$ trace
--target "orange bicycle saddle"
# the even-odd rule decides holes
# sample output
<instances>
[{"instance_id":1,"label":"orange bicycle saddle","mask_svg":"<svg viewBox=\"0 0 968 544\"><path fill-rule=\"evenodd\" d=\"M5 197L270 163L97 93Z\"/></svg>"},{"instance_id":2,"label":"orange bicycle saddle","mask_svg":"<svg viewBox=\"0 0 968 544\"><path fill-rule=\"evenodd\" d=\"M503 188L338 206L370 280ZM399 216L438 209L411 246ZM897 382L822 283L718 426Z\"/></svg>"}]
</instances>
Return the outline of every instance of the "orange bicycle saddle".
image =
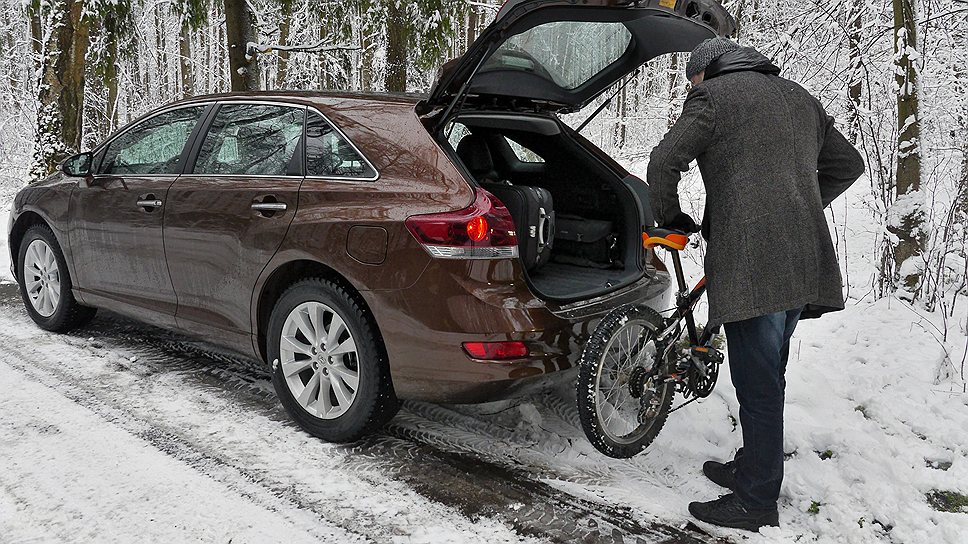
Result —
<instances>
[{"instance_id":1,"label":"orange bicycle saddle","mask_svg":"<svg viewBox=\"0 0 968 544\"><path fill-rule=\"evenodd\" d=\"M644 247L651 249L658 246L662 246L672 250L680 251L684 250L689 241L689 235L680 231L670 229L656 228L650 228L642 234Z\"/></svg>"}]
</instances>

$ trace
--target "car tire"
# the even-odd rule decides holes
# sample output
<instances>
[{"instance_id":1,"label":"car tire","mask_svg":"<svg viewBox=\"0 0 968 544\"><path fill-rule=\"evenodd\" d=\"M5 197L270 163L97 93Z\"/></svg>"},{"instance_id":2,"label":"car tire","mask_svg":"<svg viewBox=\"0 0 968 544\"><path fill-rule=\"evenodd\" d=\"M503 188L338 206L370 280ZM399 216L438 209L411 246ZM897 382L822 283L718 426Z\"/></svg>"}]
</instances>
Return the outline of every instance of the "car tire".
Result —
<instances>
[{"instance_id":1,"label":"car tire","mask_svg":"<svg viewBox=\"0 0 968 544\"><path fill-rule=\"evenodd\" d=\"M393 417L399 406L392 385L386 353L369 311L342 286L321 277L298 281L287 289L275 304L268 327L268 356L273 368L272 379L275 390L288 414L307 432L329 442L341 443L352 442L379 428Z\"/></svg>"},{"instance_id":2,"label":"car tire","mask_svg":"<svg viewBox=\"0 0 968 544\"><path fill-rule=\"evenodd\" d=\"M92 320L96 313L96 309L79 304L73 296L70 274L61 247L49 226L38 224L28 228L23 237L18 250L17 268L20 292L28 313L35 323L43 329L55 332L65 332L83 326Z\"/></svg>"}]
</instances>

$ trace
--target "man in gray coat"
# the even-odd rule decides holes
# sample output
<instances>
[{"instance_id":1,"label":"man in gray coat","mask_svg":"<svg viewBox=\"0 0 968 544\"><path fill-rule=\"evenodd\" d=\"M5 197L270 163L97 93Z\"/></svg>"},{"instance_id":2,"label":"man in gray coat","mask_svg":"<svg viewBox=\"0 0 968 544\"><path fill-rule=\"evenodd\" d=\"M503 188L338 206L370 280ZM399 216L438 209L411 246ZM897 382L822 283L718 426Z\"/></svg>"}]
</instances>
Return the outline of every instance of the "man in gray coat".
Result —
<instances>
[{"instance_id":1,"label":"man in gray coat","mask_svg":"<svg viewBox=\"0 0 968 544\"><path fill-rule=\"evenodd\" d=\"M677 189L681 174L697 159L707 194L701 230L708 243L705 266L708 282L710 326L725 324L730 369L740 406L743 446L730 463L707 462L702 469L711 480L735 491L711 502L689 504L689 511L699 519L717 525L755 530L765 525L778 525L777 502L783 475L783 411L786 367L791 337L799 320L844 308L841 275L823 210L864 173L862 158L838 130L818 100L794 82L778 77L779 69L760 53L724 38L714 38L701 43L692 53L686 72L693 86L685 101L682 115L652 153L648 174L652 207L659 225L694 232L700 230L693 220L681 211Z\"/></svg>"}]
</instances>

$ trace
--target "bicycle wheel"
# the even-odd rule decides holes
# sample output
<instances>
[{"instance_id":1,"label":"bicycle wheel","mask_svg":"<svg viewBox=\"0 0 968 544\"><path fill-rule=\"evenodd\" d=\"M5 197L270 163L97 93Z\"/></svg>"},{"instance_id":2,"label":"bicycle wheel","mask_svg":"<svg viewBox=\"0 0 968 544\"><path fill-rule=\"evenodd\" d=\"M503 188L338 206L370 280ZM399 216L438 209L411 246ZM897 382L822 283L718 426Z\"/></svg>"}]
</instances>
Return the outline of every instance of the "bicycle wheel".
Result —
<instances>
[{"instance_id":1,"label":"bicycle wheel","mask_svg":"<svg viewBox=\"0 0 968 544\"><path fill-rule=\"evenodd\" d=\"M602 320L590 338L581 355L577 391L580 420L587 438L601 453L614 458L631 458L650 445L663 427L671 407L675 389L672 383L657 383L650 377L661 357L656 345L656 337L662 325L662 317L649 307L629 305L615 309Z\"/></svg>"}]
</instances>

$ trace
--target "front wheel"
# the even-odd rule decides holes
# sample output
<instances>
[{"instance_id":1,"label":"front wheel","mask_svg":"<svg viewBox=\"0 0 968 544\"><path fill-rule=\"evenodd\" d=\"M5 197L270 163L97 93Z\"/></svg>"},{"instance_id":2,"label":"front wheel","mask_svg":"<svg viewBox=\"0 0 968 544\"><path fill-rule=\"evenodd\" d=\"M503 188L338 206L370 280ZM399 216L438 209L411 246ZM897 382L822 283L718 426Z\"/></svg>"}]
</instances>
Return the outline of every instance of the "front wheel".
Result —
<instances>
[{"instance_id":1,"label":"front wheel","mask_svg":"<svg viewBox=\"0 0 968 544\"><path fill-rule=\"evenodd\" d=\"M323 279L308 279L299 282L287 289L276 304L270 319L268 335L268 353L273 365L273 385L287 412L303 429L315 436L331 442L351 442L378 428L393 416L398 406L391 382L387 358L374 324L368 313L355 298L341 286Z\"/></svg>"},{"instance_id":2,"label":"front wheel","mask_svg":"<svg viewBox=\"0 0 968 544\"><path fill-rule=\"evenodd\" d=\"M93 319L96 309L80 305L75 299L72 292L72 284L65 258L58 242L51 229L46 225L37 224L28 228L20 244L18 255L19 287L27 312L37 325L46 330L56 332L65 332L83 326Z\"/></svg>"},{"instance_id":3,"label":"front wheel","mask_svg":"<svg viewBox=\"0 0 968 544\"><path fill-rule=\"evenodd\" d=\"M663 321L660 315L649 307L632 305L618 308L607 315L592 334L581 355L577 388L580 419L584 432L594 447L607 456L615 458L631 458L651 444L663 427L671 407L675 389L673 384L653 380L662 356L655 342Z\"/></svg>"}]
</instances>

